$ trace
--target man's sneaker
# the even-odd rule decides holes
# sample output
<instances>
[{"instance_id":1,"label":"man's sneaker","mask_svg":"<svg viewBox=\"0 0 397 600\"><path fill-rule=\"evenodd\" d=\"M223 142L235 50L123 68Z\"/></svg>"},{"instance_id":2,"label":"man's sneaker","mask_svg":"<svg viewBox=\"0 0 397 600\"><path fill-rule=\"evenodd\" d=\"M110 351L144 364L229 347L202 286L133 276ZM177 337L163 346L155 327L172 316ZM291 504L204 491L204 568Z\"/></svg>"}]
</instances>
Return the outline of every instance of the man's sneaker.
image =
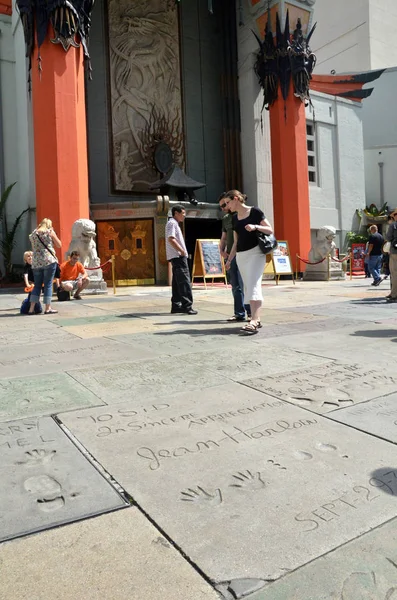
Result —
<instances>
[{"instance_id":1,"label":"man's sneaker","mask_svg":"<svg viewBox=\"0 0 397 600\"><path fill-rule=\"evenodd\" d=\"M375 281L370 285L375 286L379 286L382 281L382 278L379 278L379 279Z\"/></svg>"}]
</instances>

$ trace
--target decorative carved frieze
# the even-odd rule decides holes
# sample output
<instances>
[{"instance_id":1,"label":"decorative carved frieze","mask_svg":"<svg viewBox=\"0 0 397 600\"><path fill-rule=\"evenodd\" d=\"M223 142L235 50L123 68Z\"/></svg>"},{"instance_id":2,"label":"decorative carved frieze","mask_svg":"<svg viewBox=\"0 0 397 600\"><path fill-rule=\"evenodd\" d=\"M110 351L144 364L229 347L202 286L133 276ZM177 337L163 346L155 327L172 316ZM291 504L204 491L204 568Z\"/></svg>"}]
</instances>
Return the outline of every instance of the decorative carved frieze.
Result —
<instances>
[{"instance_id":1,"label":"decorative carved frieze","mask_svg":"<svg viewBox=\"0 0 397 600\"><path fill-rule=\"evenodd\" d=\"M179 44L178 12L174 3L167 0L109 0L109 30L112 136L114 187L116 191L147 192L151 183L159 178L153 166L153 151L158 141L165 141L172 149L174 162L182 167L184 160Z\"/></svg>"}]
</instances>

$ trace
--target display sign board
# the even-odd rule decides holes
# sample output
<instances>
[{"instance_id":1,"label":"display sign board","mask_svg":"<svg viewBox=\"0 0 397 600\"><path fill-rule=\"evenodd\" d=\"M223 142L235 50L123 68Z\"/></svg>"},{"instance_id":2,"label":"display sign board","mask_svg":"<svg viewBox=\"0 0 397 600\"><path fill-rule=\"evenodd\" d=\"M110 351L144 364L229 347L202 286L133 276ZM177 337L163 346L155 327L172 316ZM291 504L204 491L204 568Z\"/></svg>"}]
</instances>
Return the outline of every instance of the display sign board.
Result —
<instances>
[{"instance_id":1,"label":"display sign board","mask_svg":"<svg viewBox=\"0 0 397 600\"><path fill-rule=\"evenodd\" d=\"M354 243L351 245L352 259L352 273L357 275L358 274L365 274L364 258L366 245L365 243Z\"/></svg>"},{"instance_id":2,"label":"display sign board","mask_svg":"<svg viewBox=\"0 0 397 600\"><path fill-rule=\"evenodd\" d=\"M295 285L295 279L290 256L289 246L287 241L278 241L278 247L274 250L272 254L267 256L267 262L265 266L265 275L271 273L275 275L277 286L281 275L291 275Z\"/></svg>"},{"instance_id":3,"label":"display sign board","mask_svg":"<svg viewBox=\"0 0 397 600\"><path fill-rule=\"evenodd\" d=\"M293 274L293 270L290 257L289 249L287 241L278 241L278 247L273 251L272 255L274 266L275 273L278 275L289 274Z\"/></svg>"},{"instance_id":4,"label":"display sign board","mask_svg":"<svg viewBox=\"0 0 397 600\"><path fill-rule=\"evenodd\" d=\"M220 241L211 239L198 239L196 241L192 277L192 282L198 278L202 278L206 286L206 279L223 279L226 285L227 283L224 262L220 252Z\"/></svg>"}]
</instances>

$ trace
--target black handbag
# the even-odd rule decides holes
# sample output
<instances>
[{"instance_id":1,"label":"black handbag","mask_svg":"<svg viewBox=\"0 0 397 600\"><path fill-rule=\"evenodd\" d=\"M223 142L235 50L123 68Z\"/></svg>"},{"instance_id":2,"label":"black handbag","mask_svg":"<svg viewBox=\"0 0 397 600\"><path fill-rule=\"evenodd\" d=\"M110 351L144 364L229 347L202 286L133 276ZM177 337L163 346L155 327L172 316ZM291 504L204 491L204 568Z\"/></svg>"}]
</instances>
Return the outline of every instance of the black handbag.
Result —
<instances>
[{"instance_id":1,"label":"black handbag","mask_svg":"<svg viewBox=\"0 0 397 600\"><path fill-rule=\"evenodd\" d=\"M259 247L262 253L266 255L272 252L277 248L278 244L277 240L273 234L266 234L262 232L257 230L256 233Z\"/></svg>"}]
</instances>

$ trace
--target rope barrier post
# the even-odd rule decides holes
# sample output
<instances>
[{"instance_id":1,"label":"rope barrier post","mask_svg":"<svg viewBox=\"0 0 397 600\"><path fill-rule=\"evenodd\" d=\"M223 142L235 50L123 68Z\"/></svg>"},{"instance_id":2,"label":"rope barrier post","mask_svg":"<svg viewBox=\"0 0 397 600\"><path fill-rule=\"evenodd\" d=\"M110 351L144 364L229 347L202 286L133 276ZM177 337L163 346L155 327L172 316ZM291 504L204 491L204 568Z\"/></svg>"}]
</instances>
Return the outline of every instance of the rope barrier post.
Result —
<instances>
[{"instance_id":1,"label":"rope barrier post","mask_svg":"<svg viewBox=\"0 0 397 600\"><path fill-rule=\"evenodd\" d=\"M352 281L353 264L353 256L351 251L350 253L350 281Z\"/></svg>"},{"instance_id":2,"label":"rope barrier post","mask_svg":"<svg viewBox=\"0 0 397 600\"><path fill-rule=\"evenodd\" d=\"M116 294L115 275L115 255L113 255L111 256L112 270L112 274L113 292L115 296Z\"/></svg>"},{"instance_id":3,"label":"rope barrier post","mask_svg":"<svg viewBox=\"0 0 397 600\"><path fill-rule=\"evenodd\" d=\"M328 258L327 271L328 269L327 277L328 277L327 281L330 281L330 254L328 254L327 260Z\"/></svg>"},{"instance_id":4,"label":"rope barrier post","mask_svg":"<svg viewBox=\"0 0 397 600\"><path fill-rule=\"evenodd\" d=\"M298 254L296 254L296 280L298 280L298 265L299 263Z\"/></svg>"}]
</instances>

